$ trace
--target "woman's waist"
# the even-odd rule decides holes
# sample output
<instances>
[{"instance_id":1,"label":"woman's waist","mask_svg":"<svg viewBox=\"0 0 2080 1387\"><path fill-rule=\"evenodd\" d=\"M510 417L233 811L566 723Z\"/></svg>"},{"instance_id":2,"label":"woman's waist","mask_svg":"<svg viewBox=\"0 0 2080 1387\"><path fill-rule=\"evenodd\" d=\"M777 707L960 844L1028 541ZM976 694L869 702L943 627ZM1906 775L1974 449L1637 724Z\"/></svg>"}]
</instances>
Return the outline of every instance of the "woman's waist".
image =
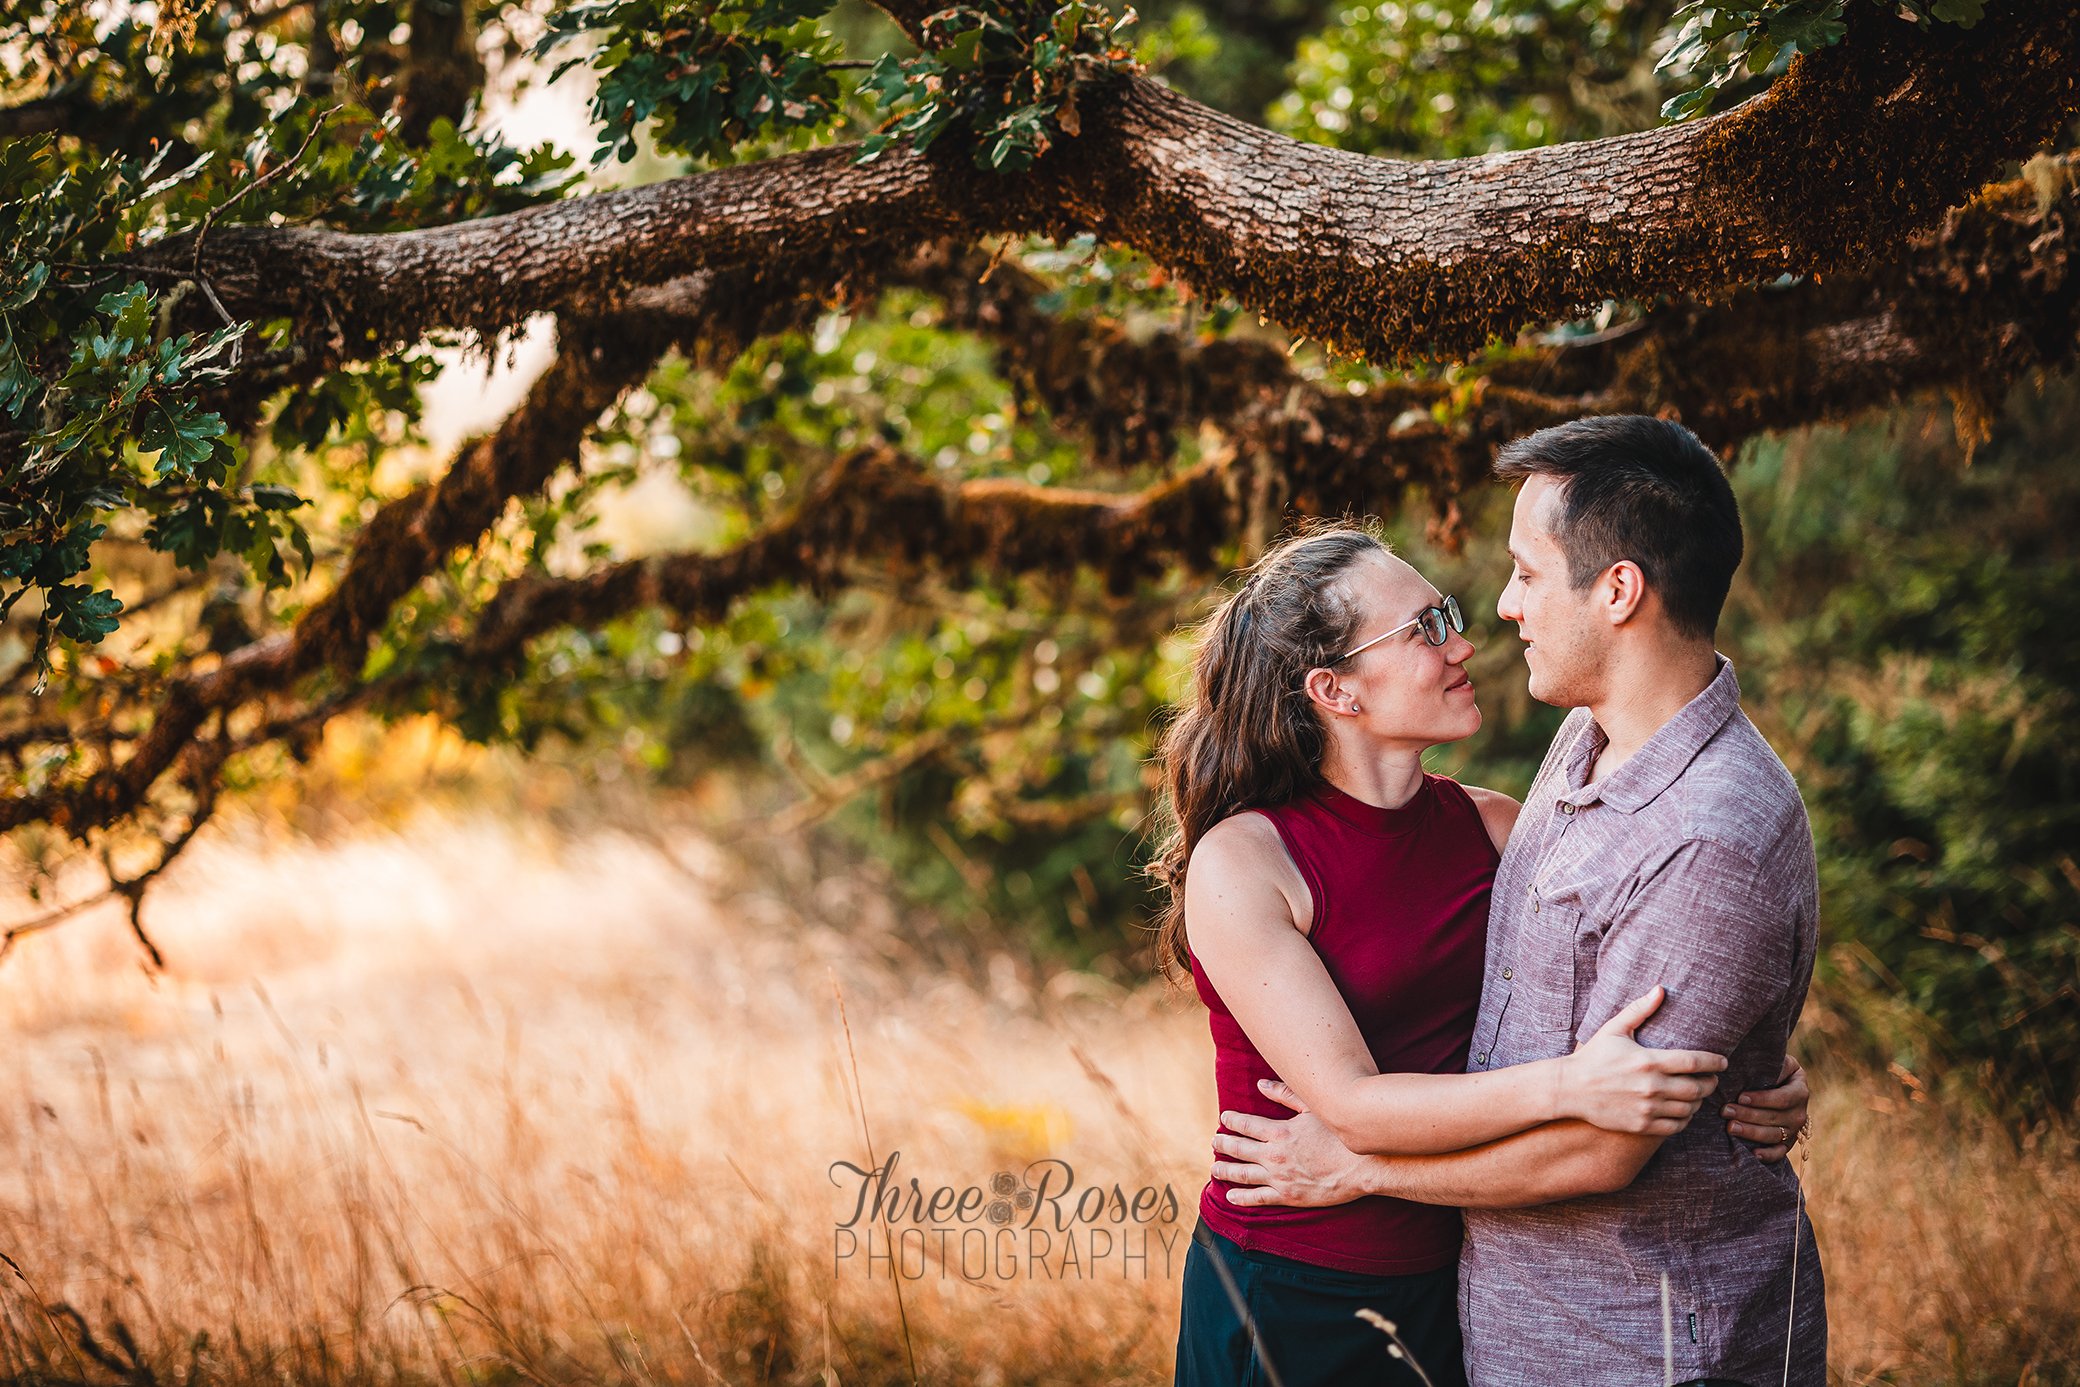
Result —
<instances>
[{"instance_id":1,"label":"woman's waist","mask_svg":"<svg viewBox=\"0 0 2080 1387\"><path fill-rule=\"evenodd\" d=\"M1462 1219L1457 1207L1427 1205L1372 1195L1334 1206L1310 1208L1230 1204L1224 1192L1239 1187L1211 1178L1202 1191L1198 1212L1209 1226L1244 1248L1265 1251L1311 1264L1374 1274L1395 1274L1432 1269L1456 1257L1462 1238Z\"/></svg>"}]
</instances>

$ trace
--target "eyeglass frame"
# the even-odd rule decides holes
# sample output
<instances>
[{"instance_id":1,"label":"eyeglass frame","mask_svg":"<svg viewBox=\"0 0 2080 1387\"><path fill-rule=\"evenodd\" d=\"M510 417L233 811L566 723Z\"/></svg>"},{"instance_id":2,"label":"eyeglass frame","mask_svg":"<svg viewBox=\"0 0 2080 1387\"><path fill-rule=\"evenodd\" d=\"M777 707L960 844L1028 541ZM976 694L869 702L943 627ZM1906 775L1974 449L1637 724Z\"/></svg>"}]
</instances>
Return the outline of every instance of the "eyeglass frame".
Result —
<instances>
[{"instance_id":1,"label":"eyeglass frame","mask_svg":"<svg viewBox=\"0 0 2080 1387\"><path fill-rule=\"evenodd\" d=\"M1416 626L1422 626L1434 612L1439 618L1439 626L1447 631L1442 640L1430 640L1431 628L1425 626L1424 634L1426 642L1434 647L1440 647L1448 642L1452 633L1463 633L1465 629L1464 616L1454 595L1446 595L1441 603L1428 606L1413 619L1360 645L1328 662L1325 668L1341 663L1370 648Z\"/></svg>"}]
</instances>

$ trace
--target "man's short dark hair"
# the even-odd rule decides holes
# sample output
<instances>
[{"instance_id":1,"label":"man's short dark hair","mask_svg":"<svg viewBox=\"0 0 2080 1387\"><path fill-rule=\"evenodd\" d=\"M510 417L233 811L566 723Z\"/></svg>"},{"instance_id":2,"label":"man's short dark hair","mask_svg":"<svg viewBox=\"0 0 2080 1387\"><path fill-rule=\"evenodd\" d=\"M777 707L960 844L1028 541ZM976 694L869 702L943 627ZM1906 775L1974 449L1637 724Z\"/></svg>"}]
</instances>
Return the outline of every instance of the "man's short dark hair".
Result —
<instances>
[{"instance_id":1,"label":"man's short dark hair","mask_svg":"<svg viewBox=\"0 0 2080 1387\"><path fill-rule=\"evenodd\" d=\"M1694 433L1679 424L1647 415L1590 417L1538 431L1506 445L1498 452L1495 475L1516 484L1537 475L1566 482L1556 536L1567 558L1571 586L1583 588L1614 563L1628 559L1638 565L1678 631L1694 637L1710 639L1744 549L1738 504L1719 460Z\"/></svg>"}]
</instances>

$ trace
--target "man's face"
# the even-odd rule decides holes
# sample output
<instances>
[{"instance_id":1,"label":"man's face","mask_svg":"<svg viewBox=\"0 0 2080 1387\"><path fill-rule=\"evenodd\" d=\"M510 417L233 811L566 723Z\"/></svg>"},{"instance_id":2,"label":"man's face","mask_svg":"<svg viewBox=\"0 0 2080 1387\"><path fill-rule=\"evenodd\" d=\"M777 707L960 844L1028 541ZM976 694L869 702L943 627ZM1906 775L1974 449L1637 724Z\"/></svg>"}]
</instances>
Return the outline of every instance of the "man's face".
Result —
<instances>
[{"instance_id":1,"label":"man's face","mask_svg":"<svg viewBox=\"0 0 2080 1387\"><path fill-rule=\"evenodd\" d=\"M1557 706L1572 707L1590 704L1600 695L1611 626L1595 617L1596 583L1577 592L1572 586L1567 561L1554 530L1561 517L1566 483L1535 475L1527 480L1516 497L1509 542L1513 574L1497 602L1498 616L1517 625L1529 671L1529 692L1537 699Z\"/></svg>"}]
</instances>

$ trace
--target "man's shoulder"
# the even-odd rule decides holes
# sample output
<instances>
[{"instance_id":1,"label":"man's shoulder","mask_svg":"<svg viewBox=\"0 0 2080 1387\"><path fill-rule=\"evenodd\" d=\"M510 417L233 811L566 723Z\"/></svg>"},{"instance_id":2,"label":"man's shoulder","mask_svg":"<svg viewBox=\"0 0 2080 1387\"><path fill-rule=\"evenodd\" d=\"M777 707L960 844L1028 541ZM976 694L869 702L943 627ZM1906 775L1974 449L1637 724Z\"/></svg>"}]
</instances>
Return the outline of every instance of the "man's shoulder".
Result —
<instances>
[{"instance_id":1,"label":"man's shoulder","mask_svg":"<svg viewBox=\"0 0 2080 1387\"><path fill-rule=\"evenodd\" d=\"M1737 707L1665 795L1681 840L1710 842L1760 865L1798 847L1811 854L1810 822L1795 777L1746 714Z\"/></svg>"}]
</instances>

